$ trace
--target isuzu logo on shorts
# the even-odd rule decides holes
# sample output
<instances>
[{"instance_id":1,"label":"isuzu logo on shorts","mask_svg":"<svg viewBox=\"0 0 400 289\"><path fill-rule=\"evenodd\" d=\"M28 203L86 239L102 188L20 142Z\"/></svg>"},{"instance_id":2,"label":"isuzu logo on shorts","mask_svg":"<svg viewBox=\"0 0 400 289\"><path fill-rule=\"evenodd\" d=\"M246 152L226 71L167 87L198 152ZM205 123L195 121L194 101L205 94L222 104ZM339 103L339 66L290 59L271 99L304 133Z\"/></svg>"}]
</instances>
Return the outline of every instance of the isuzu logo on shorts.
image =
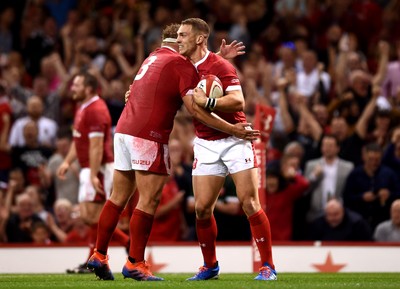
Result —
<instances>
[{"instance_id":1,"label":"isuzu logo on shorts","mask_svg":"<svg viewBox=\"0 0 400 289\"><path fill-rule=\"evenodd\" d=\"M132 160L132 164L139 165L145 165L149 166L151 164L150 161L146 160Z\"/></svg>"}]
</instances>

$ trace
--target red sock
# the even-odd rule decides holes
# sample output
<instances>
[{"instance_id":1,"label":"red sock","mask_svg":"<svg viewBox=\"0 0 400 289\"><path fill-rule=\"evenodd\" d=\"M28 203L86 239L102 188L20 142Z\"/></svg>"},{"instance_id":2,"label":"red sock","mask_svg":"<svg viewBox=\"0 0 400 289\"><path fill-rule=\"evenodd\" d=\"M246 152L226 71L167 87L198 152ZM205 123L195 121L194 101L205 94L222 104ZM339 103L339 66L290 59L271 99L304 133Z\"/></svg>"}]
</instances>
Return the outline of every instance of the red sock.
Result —
<instances>
[{"instance_id":1,"label":"red sock","mask_svg":"<svg viewBox=\"0 0 400 289\"><path fill-rule=\"evenodd\" d=\"M196 219L196 228L197 236L201 249L206 267L210 268L214 267L217 261L216 254L216 249L217 227L216 222L213 214L212 217L208 219L204 219L202 220Z\"/></svg>"},{"instance_id":2,"label":"red sock","mask_svg":"<svg viewBox=\"0 0 400 289\"><path fill-rule=\"evenodd\" d=\"M133 212L130 222L130 236L131 240L129 252L129 257L133 258L136 262L140 262L144 260L144 256L145 250L151 230L154 218L154 216L144 212L136 208Z\"/></svg>"},{"instance_id":3,"label":"red sock","mask_svg":"<svg viewBox=\"0 0 400 289\"><path fill-rule=\"evenodd\" d=\"M254 239L255 239L260 255L262 264L267 263L273 269L275 269L273 262L272 254L272 250L271 233L269 221L264 211L261 209L256 213L249 217L248 219L250 223L251 231Z\"/></svg>"},{"instance_id":4,"label":"red sock","mask_svg":"<svg viewBox=\"0 0 400 289\"><path fill-rule=\"evenodd\" d=\"M88 259L92 256L94 252L94 248L96 243L97 233L98 228L98 224L96 223L97 224L92 224L89 228L89 239L88 237L89 242L88 247L89 245L89 254Z\"/></svg>"},{"instance_id":5,"label":"red sock","mask_svg":"<svg viewBox=\"0 0 400 289\"><path fill-rule=\"evenodd\" d=\"M118 223L120 215L124 208L116 205L109 200L105 204L100 215L98 227L98 236L96 244L96 249L102 253L106 255L108 249L109 243L113 235L118 235L114 231L116 232L116 227ZM126 245L128 241L128 237L125 233L126 239Z\"/></svg>"}]
</instances>

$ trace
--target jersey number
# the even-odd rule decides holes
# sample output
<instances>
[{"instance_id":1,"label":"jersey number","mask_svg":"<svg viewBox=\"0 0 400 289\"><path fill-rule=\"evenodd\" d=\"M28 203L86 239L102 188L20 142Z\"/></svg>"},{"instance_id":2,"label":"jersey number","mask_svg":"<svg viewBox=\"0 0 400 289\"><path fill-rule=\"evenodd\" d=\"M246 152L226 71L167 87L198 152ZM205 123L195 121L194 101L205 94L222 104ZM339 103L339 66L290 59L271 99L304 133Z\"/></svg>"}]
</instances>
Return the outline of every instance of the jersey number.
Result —
<instances>
[{"instance_id":1,"label":"jersey number","mask_svg":"<svg viewBox=\"0 0 400 289\"><path fill-rule=\"evenodd\" d=\"M145 75L148 70L150 65L156 61L157 57L158 56L151 56L148 58L148 62L143 64L139 72L134 79L135 80L139 80Z\"/></svg>"}]
</instances>

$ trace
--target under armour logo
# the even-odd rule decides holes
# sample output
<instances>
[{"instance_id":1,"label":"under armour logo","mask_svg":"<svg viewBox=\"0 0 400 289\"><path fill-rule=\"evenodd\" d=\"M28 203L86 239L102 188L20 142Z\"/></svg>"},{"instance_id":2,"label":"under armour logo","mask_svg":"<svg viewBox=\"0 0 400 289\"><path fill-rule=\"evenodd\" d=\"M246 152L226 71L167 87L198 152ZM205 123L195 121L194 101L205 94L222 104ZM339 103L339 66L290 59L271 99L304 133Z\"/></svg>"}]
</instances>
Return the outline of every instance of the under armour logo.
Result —
<instances>
[{"instance_id":1,"label":"under armour logo","mask_svg":"<svg viewBox=\"0 0 400 289\"><path fill-rule=\"evenodd\" d=\"M265 240L265 238L263 237L259 239L255 238L255 240L257 243L262 242L266 241Z\"/></svg>"},{"instance_id":2,"label":"under armour logo","mask_svg":"<svg viewBox=\"0 0 400 289\"><path fill-rule=\"evenodd\" d=\"M204 243L200 243L198 244L202 247L206 247L206 244Z\"/></svg>"},{"instance_id":3,"label":"under armour logo","mask_svg":"<svg viewBox=\"0 0 400 289\"><path fill-rule=\"evenodd\" d=\"M251 162L251 158L246 158L245 161L245 163L247 163Z\"/></svg>"}]
</instances>

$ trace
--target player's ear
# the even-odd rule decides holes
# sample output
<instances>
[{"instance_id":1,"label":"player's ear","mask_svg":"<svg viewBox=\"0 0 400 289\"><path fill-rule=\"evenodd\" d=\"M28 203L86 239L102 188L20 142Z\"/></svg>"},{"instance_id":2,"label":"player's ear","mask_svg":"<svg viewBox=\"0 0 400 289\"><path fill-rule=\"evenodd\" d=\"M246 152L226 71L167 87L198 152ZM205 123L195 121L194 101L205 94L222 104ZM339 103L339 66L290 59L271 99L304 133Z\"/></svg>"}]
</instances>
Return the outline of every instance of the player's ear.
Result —
<instances>
[{"instance_id":1,"label":"player's ear","mask_svg":"<svg viewBox=\"0 0 400 289\"><path fill-rule=\"evenodd\" d=\"M198 35L197 37L196 44L201 44L203 41L204 40L204 36L202 35Z\"/></svg>"}]
</instances>

